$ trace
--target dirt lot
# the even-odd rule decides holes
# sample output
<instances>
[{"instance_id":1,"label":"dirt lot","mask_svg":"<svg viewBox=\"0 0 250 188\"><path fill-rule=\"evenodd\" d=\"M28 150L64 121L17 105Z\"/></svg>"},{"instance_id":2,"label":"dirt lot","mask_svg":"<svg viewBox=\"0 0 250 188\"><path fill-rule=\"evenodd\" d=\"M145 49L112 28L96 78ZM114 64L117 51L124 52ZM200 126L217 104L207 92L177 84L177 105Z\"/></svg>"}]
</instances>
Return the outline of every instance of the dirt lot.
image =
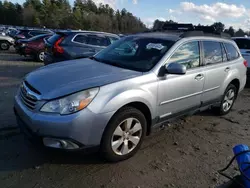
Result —
<instances>
[{"instance_id":1,"label":"dirt lot","mask_svg":"<svg viewBox=\"0 0 250 188\"><path fill-rule=\"evenodd\" d=\"M232 147L237 144L242 143L250 145L250 89L248 87L242 92L237 101L232 112L224 117L215 116L212 112L208 111L178 121L169 125L163 130L158 130L146 139L141 149L136 156L126 161L115 164L109 164L105 163L99 158L97 154L86 155L82 154L70 154L47 151L33 147L24 138L17 126L12 108L13 106L13 98L16 92L18 85L21 81L23 76L29 72L43 65L32 61L27 58L21 57L11 52L0 52L0 187L48 188L53 187L58 187L65 188L72 187L81 188L92 187L109 188L114 187L125 188L147 188L154 187L158 188L173 187L215 187L227 180L219 175L215 171L225 166L232 156ZM237 170L233 168L229 170L229 174L236 174Z\"/></svg>"}]
</instances>

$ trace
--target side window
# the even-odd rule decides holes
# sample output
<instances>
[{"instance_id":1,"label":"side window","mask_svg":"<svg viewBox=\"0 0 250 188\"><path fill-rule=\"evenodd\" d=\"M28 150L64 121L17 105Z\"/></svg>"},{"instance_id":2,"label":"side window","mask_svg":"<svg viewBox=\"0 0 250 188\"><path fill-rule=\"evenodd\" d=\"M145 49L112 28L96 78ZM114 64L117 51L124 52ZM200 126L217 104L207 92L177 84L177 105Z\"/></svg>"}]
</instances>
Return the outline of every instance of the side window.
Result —
<instances>
[{"instance_id":1,"label":"side window","mask_svg":"<svg viewBox=\"0 0 250 188\"><path fill-rule=\"evenodd\" d=\"M74 39L73 41L76 42L84 44L88 43L87 42L87 36L83 35L77 35Z\"/></svg>"},{"instance_id":2,"label":"side window","mask_svg":"<svg viewBox=\"0 0 250 188\"><path fill-rule=\"evenodd\" d=\"M108 36L110 37L108 37L109 39L111 44L112 44L116 41L120 39L113 37Z\"/></svg>"},{"instance_id":3,"label":"side window","mask_svg":"<svg viewBox=\"0 0 250 188\"><path fill-rule=\"evenodd\" d=\"M169 60L168 63L179 63L185 65L187 69L198 67L199 67L200 63L200 54L199 43L198 41L196 42L190 42L183 45L176 50Z\"/></svg>"},{"instance_id":4,"label":"side window","mask_svg":"<svg viewBox=\"0 0 250 188\"><path fill-rule=\"evenodd\" d=\"M204 63L205 65L212 64L221 63L223 61L222 54L221 44L219 42L209 41L205 41L203 42L204 56Z\"/></svg>"},{"instance_id":5,"label":"side window","mask_svg":"<svg viewBox=\"0 0 250 188\"><path fill-rule=\"evenodd\" d=\"M239 57L239 53L238 52L234 46L235 45L228 43L223 44L225 45L227 52L229 60L233 60L238 58Z\"/></svg>"},{"instance_id":6,"label":"side window","mask_svg":"<svg viewBox=\"0 0 250 188\"><path fill-rule=\"evenodd\" d=\"M110 43L106 37L102 37L95 35L88 35L88 40L87 44L98 46L108 46Z\"/></svg>"},{"instance_id":7,"label":"side window","mask_svg":"<svg viewBox=\"0 0 250 188\"><path fill-rule=\"evenodd\" d=\"M223 62L224 62L228 61L226 51L224 46L222 42L221 44L222 54Z\"/></svg>"}]
</instances>

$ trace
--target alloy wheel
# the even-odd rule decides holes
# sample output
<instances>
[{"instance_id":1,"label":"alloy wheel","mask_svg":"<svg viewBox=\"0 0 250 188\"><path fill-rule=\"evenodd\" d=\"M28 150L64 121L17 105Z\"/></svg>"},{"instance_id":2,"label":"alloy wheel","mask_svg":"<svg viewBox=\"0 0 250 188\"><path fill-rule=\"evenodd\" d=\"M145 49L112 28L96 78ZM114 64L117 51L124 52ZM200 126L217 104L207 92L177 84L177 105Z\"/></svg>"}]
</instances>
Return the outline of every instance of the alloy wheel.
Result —
<instances>
[{"instance_id":1,"label":"alloy wheel","mask_svg":"<svg viewBox=\"0 0 250 188\"><path fill-rule=\"evenodd\" d=\"M44 54L45 56L44 52L40 52L39 55L39 59L40 61L44 61Z\"/></svg>"},{"instance_id":2,"label":"alloy wheel","mask_svg":"<svg viewBox=\"0 0 250 188\"><path fill-rule=\"evenodd\" d=\"M225 112L227 112L232 107L235 97L235 91L232 89L230 89L226 94L223 101L222 107Z\"/></svg>"},{"instance_id":3,"label":"alloy wheel","mask_svg":"<svg viewBox=\"0 0 250 188\"><path fill-rule=\"evenodd\" d=\"M113 134L111 142L111 146L113 151L118 155L125 155L129 153L134 150L140 141L140 140L142 136L142 126L140 122L137 119L133 118L128 118L126 119L118 125Z\"/></svg>"}]
</instances>

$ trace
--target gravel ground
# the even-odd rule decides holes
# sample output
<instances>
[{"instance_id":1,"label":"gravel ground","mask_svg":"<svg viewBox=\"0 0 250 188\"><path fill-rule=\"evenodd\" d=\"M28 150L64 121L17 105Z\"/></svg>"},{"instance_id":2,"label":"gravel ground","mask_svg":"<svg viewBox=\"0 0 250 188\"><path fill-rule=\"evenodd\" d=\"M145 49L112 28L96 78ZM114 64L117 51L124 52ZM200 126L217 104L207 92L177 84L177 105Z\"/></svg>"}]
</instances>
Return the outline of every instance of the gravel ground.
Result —
<instances>
[{"instance_id":1,"label":"gravel ground","mask_svg":"<svg viewBox=\"0 0 250 188\"><path fill-rule=\"evenodd\" d=\"M145 140L139 153L129 160L114 164L109 164L102 161L96 153L88 155L80 153L62 153L40 149L35 147L26 141L17 126L12 108L13 106L13 98L16 92L18 85L21 81L24 75L43 65L40 63L36 63L29 59L17 55L11 51L6 52L0 52L0 146L0 187L8 187L43 188L58 187L65 188L72 187L81 188L92 187L109 188L113 187L126 188L143 188L188 187L193 188L212 187L216 187L227 180L217 174L217 170L225 166L232 156L232 147L237 144L244 143L250 145L250 125L249 121L250 117L250 90L247 86L239 97L231 113L223 117L215 116L210 110L178 121L170 124L164 129L156 131ZM229 170L229 174L233 175L237 174L237 170L233 168Z\"/></svg>"}]
</instances>

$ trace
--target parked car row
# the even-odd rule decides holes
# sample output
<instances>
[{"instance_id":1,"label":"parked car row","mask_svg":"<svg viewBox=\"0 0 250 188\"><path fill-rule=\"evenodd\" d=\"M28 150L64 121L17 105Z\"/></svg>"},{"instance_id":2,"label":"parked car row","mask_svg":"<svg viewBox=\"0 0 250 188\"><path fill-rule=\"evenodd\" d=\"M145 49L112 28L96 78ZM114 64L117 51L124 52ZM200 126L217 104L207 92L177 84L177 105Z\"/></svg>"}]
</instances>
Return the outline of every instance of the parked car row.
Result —
<instances>
[{"instance_id":1,"label":"parked car row","mask_svg":"<svg viewBox=\"0 0 250 188\"><path fill-rule=\"evenodd\" d=\"M14 45L16 52L21 55L26 56L31 56L34 60L42 62L46 65L62 61L81 58L93 56L95 54L108 46L119 39L120 39L120 36L111 33L88 31L61 30L54 32L50 30L38 29L20 29L18 30L10 28L5 32L10 36L0 36L0 48L3 50L8 50L11 45Z\"/></svg>"},{"instance_id":2,"label":"parked car row","mask_svg":"<svg viewBox=\"0 0 250 188\"><path fill-rule=\"evenodd\" d=\"M249 62L248 64L248 68L247 75L250 76L250 41L250 37L233 37L232 39L236 42L239 48L242 55L246 60L248 62Z\"/></svg>"}]
</instances>

